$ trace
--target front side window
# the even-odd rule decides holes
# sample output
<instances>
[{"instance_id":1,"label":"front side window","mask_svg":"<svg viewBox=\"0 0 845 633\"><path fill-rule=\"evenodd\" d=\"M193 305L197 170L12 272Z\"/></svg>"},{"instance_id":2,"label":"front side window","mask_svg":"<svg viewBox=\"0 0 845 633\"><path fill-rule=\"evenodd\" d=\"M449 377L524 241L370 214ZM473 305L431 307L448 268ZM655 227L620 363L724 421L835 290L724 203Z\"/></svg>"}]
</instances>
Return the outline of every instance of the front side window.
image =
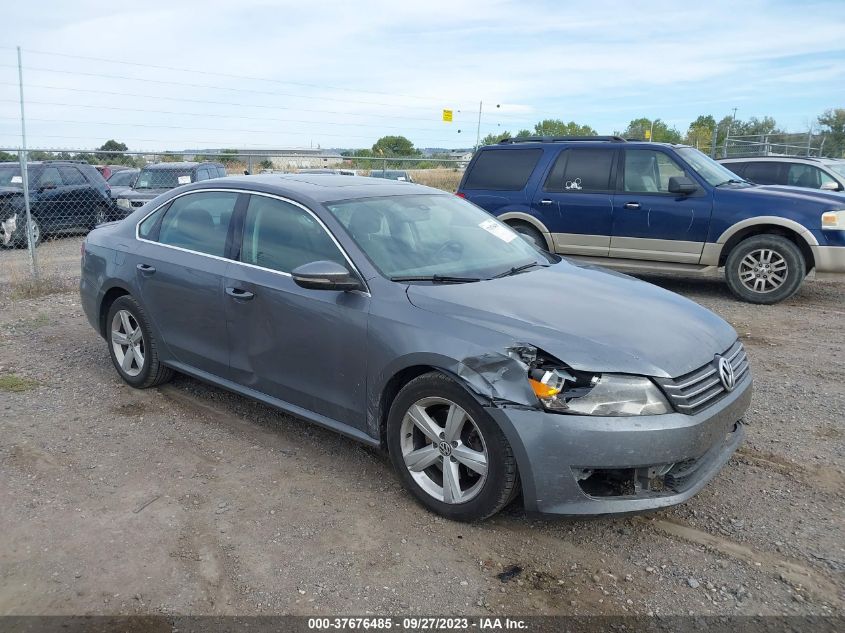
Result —
<instances>
[{"instance_id":1,"label":"front side window","mask_svg":"<svg viewBox=\"0 0 845 633\"><path fill-rule=\"evenodd\" d=\"M198 192L176 198L171 204L161 222L159 237L160 243L220 257L224 256L226 241L230 220L239 194L228 192Z\"/></svg>"},{"instance_id":2,"label":"front side window","mask_svg":"<svg viewBox=\"0 0 845 633\"><path fill-rule=\"evenodd\" d=\"M251 195L244 222L243 240L240 258L242 262L287 273L304 264L316 261L333 261L347 266L346 260L327 232L313 216L294 204L266 196Z\"/></svg>"},{"instance_id":3,"label":"front side window","mask_svg":"<svg viewBox=\"0 0 845 633\"><path fill-rule=\"evenodd\" d=\"M686 175L683 169L670 157L665 153L653 150L627 150L625 154L624 167L624 192L669 194L668 186L670 177L681 177Z\"/></svg>"},{"instance_id":4,"label":"front side window","mask_svg":"<svg viewBox=\"0 0 845 633\"><path fill-rule=\"evenodd\" d=\"M549 190L575 193L598 192L605 192L613 189L611 182L611 173L616 154L615 150L611 150L599 148L588 148L584 149L570 149L562 152L551 172L546 186Z\"/></svg>"},{"instance_id":5,"label":"front side window","mask_svg":"<svg viewBox=\"0 0 845 633\"><path fill-rule=\"evenodd\" d=\"M787 175L787 184L793 186L819 189L824 183L837 183L834 179L816 167L811 165L796 163L791 163Z\"/></svg>"},{"instance_id":6,"label":"front side window","mask_svg":"<svg viewBox=\"0 0 845 633\"><path fill-rule=\"evenodd\" d=\"M485 190L518 191L524 187L543 153L543 149L528 149L484 150L473 164L463 188L471 190ZM375 171L371 174L380 177L391 177Z\"/></svg>"},{"instance_id":7,"label":"front side window","mask_svg":"<svg viewBox=\"0 0 845 633\"><path fill-rule=\"evenodd\" d=\"M465 200L451 195L423 194L357 199L325 203L328 209L345 228L347 232L380 272L387 278L447 276L481 279L507 273L510 269L533 263L544 265L549 263L550 259L530 245L508 226Z\"/></svg>"},{"instance_id":8,"label":"front side window","mask_svg":"<svg viewBox=\"0 0 845 633\"><path fill-rule=\"evenodd\" d=\"M108 180L109 186L130 186L132 182L137 174L131 170L123 170L114 172Z\"/></svg>"}]
</instances>

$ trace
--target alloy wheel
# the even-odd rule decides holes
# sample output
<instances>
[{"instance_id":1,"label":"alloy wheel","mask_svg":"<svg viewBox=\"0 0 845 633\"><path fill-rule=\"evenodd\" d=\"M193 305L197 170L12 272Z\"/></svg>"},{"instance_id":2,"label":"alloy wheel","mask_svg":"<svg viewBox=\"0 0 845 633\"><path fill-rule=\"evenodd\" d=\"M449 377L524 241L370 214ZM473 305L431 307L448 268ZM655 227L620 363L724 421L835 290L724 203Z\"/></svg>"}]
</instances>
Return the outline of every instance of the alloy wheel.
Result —
<instances>
[{"instance_id":1,"label":"alloy wheel","mask_svg":"<svg viewBox=\"0 0 845 633\"><path fill-rule=\"evenodd\" d=\"M141 326L129 310L119 310L113 317L111 327L111 341L115 357L122 371L132 377L139 375L144 368L145 356L145 343Z\"/></svg>"},{"instance_id":2,"label":"alloy wheel","mask_svg":"<svg viewBox=\"0 0 845 633\"><path fill-rule=\"evenodd\" d=\"M780 253L771 249L757 249L744 256L739 265L739 277L742 284L748 289L754 292L761 293L771 292L781 287L788 277L788 266L786 261Z\"/></svg>"},{"instance_id":3,"label":"alloy wheel","mask_svg":"<svg viewBox=\"0 0 845 633\"><path fill-rule=\"evenodd\" d=\"M407 411L402 421L400 443L403 460L412 478L427 494L439 501L449 504L465 503L479 494L487 478L488 466L488 451L481 431L469 414L456 403L442 397L426 397L415 402Z\"/></svg>"}]
</instances>

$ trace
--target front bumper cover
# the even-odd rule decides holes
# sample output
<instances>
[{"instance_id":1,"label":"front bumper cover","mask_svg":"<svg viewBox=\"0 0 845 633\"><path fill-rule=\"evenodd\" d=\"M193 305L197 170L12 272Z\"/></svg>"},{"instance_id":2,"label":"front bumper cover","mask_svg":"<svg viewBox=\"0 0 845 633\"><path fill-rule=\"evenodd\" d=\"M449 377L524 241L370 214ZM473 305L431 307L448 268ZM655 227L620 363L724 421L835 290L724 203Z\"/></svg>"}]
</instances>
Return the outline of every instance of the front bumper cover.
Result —
<instances>
[{"instance_id":1,"label":"front bumper cover","mask_svg":"<svg viewBox=\"0 0 845 633\"><path fill-rule=\"evenodd\" d=\"M643 511L677 504L691 498L721 469L742 441L745 429L740 421L751 403L752 380L749 374L736 386L735 390L713 405L695 415L676 413L651 416L609 417L561 415L524 407L492 406L487 410L496 419L509 441L516 456L523 488L524 503L526 511L566 515L591 515ZM667 474L672 484L661 490L639 489L629 494L599 497L587 494L579 483L578 476L586 471L667 468L673 465Z\"/></svg>"}]
</instances>

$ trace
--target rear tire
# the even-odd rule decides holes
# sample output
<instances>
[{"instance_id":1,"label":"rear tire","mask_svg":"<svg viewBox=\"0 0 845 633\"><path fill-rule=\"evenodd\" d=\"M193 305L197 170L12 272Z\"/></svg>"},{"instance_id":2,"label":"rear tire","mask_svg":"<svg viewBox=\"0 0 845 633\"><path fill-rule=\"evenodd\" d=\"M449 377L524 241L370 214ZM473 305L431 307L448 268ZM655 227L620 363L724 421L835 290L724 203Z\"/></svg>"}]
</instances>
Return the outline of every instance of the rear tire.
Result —
<instances>
[{"instance_id":1,"label":"rear tire","mask_svg":"<svg viewBox=\"0 0 845 633\"><path fill-rule=\"evenodd\" d=\"M806 275L806 264L802 253L797 245L786 237L772 234L761 234L744 239L731 250L726 260L725 269L726 280L730 289L735 296L744 301L757 304L774 304L789 298L798 290Z\"/></svg>"},{"instance_id":2,"label":"rear tire","mask_svg":"<svg viewBox=\"0 0 845 633\"><path fill-rule=\"evenodd\" d=\"M517 466L511 447L498 425L465 389L443 374L432 372L418 377L408 383L397 395L390 409L387 426L387 442L391 460L402 483L423 506L436 513L456 521L479 521L496 514L515 497L518 486ZM421 426L414 421L422 418L424 422Z\"/></svg>"},{"instance_id":3,"label":"rear tire","mask_svg":"<svg viewBox=\"0 0 845 633\"><path fill-rule=\"evenodd\" d=\"M545 251L548 250L548 245L542 233L533 226L523 223L515 223L510 225L512 229L528 240L532 244Z\"/></svg>"},{"instance_id":4,"label":"rear tire","mask_svg":"<svg viewBox=\"0 0 845 633\"><path fill-rule=\"evenodd\" d=\"M128 294L115 299L108 312L105 333L110 355L115 368L122 379L135 388L144 389L163 384L172 378L174 371L159 362L158 343L153 336L146 314L138 302Z\"/></svg>"}]
</instances>

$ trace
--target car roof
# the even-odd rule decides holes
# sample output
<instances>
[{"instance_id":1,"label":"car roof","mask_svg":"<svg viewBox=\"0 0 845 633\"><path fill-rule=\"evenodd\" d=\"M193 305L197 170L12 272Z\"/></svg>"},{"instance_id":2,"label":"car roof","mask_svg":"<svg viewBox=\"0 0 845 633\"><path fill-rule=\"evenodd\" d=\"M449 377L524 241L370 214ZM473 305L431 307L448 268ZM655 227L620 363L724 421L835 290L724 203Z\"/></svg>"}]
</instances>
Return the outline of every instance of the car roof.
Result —
<instances>
[{"instance_id":1,"label":"car roof","mask_svg":"<svg viewBox=\"0 0 845 633\"><path fill-rule=\"evenodd\" d=\"M332 174L261 174L246 176L233 176L203 181L191 186L192 190L209 188L211 189L229 186L233 188L251 190L284 196L301 202L310 201L321 203L333 201L399 195L428 194L452 195L445 191L404 181L377 179L367 177Z\"/></svg>"},{"instance_id":2,"label":"car roof","mask_svg":"<svg viewBox=\"0 0 845 633\"><path fill-rule=\"evenodd\" d=\"M538 138L527 138L523 140L512 140L482 147L483 150L498 149L504 150L521 148L544 147L594 147L599 146L604 147L611 146L615 148L620 147L653 147L657 146L675 148L681 148L692 147L688 145L659 142L621 139L617 140L611 137L598 137L594 139L587 137L574 138L567 140L563 137L557 137L558 140Z\"/></svg>"},{"instance_id":3,"label":"car roof","mask_svg":"<svg viewBox=\"0 0 845 633\"><path fill-rule=\"evenodd\" d=\"M223 167L222 163L216 163L208 161L202 162L183 161L179 162L164 162L148 164L142 168L146 170L161 170L184 169L192 169L201 166L211 165L217 167Z\"/></svg>"},{"instance_id":4,"label":"car roof","mask_svg":"<svg viewBox=\"0 0 845 633\"><path fill-rule=\"evenodd\" d=\"M718 160L725 163L738 162L789 162L804 161L812 163L834 161L837 159L825 159L817 157L797 156L746 156L742 157L731 157Z\"/></svg>"}]
</instances>

